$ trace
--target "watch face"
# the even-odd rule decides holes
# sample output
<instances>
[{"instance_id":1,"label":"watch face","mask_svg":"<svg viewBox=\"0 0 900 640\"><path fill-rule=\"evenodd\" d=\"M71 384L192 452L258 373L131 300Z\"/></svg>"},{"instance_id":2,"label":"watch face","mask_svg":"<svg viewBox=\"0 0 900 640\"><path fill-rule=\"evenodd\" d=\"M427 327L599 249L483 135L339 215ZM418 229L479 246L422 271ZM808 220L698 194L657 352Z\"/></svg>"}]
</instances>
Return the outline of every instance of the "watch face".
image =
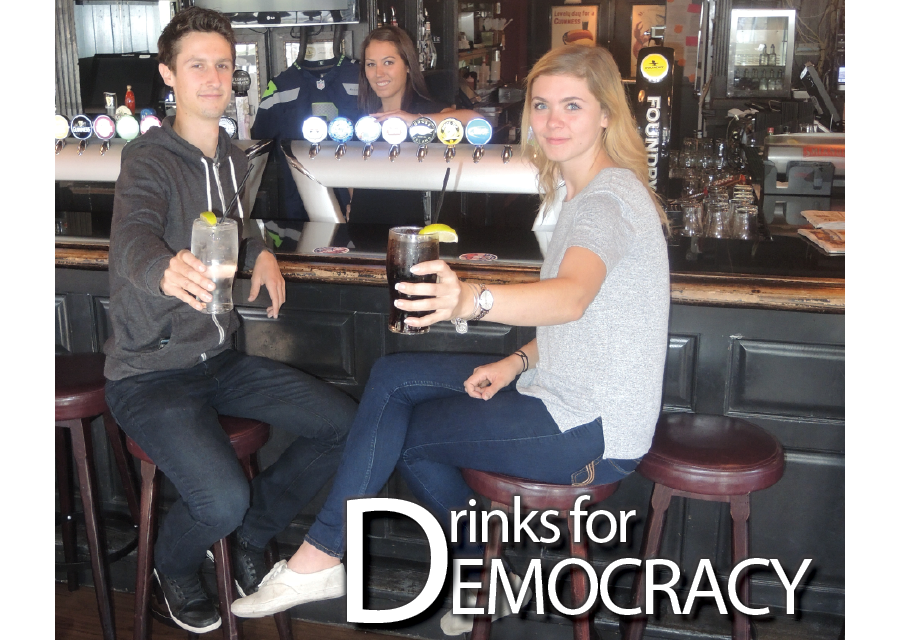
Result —
<instances>
[{"instance_id":1,"label":"watch face","mask_svg":"<svg viewBox=\"0 0 900 640\"><path fill-rule=\"evenodd\" d=\"M479 301L482 308L486 310L491 310L493 303L493 298L492 294L489 290L485 289L479 296Z\"/></svg>"}]
</instances>

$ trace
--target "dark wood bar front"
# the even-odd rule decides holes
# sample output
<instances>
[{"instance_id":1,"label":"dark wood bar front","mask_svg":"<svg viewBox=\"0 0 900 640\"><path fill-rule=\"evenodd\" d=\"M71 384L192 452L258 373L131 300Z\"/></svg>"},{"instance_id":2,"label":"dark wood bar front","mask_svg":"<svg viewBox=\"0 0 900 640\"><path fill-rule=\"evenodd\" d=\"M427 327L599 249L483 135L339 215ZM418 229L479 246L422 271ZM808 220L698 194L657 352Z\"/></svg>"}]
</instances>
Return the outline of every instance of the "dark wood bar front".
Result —
<instances>
[{"instance_id":1,"label":"dark wood bar front","mask_svg":"<svg viewBox=\"0 0 900 640\"><path fill-rule=\"evenodd\" d=\"M785 590L772 568L752 571L752 606L769 606L771 614L753 619L761 638L837 638L844 623L844 257L829 257L799 237L779 236L757 243L738 241L670 239L672 302L662 411L705 413L745 418L776 435L786 451L786 474L775 486L751 495L751 557L777 559L792 577L807 557L813 561L797 590L797 613L785 614ZM534 329L473 322L468 335L458 335L450 323L440 323L424 336L399 336L387 331L388 300L384 264L387 228L335 225L328 237L332 246L351 247L348 253L331 255L288 246L309 230L299 226L290 234L279 220L281 248L276 250L287 285L287 300L277 321L266 317L267 297L248 305L249 281L245 273L236 279L234 297L243 321L236 348L297 366L336 385L359 399L374 361L383 354L401 351L472 352L504 357L534 336ZM56 237L56 345L70 352L100 351L107 336L108 283L106 240ZM403 518L374 518L368 533L372 567L367 582L370 608L388 607L415 596L425 582L430 554L420 527ZM724 589L730 570L730 520L726 504L675 500L670 508L660 555L683 568L679 589L686 591L701 559L709 558ZM529 282L538 279L541 261L540 243L534 232L482 229L441 250L463 279L487 283ZM618 558L637 558L650 496L651 482L633 473L601 508L611 512L636 510L625 543L592 544L593 563L598 572ZM690 617L666 613L651 619L646 638L730 637L730 622L707 597ZM494 637L571 638L571 625L560 616L539 617L532 613L494 626ZM98 444L99 482L105 508L127 509L109 454ZM394 626L390 631L415 637L441 638L437 620L450 603L449 598L407 625ZM510 546L509 554L514 567L538 556L551 565L567 557L565 544L542 550L532 543ZM320 495L279 538L283 554L296 548L325 496ZM345 623L344 600L293 609L295 617L331 623ZM604 637L617 637L617 617L601 606L596 613L597 627ZM618 606L627 606L631 573L618 572L611 592ZM129 558L112 567L115 588L132 589L132 568ZM275 434L260 456L263 467L287 446L284 434ZM387 496L413 500L396 473L383 493ZM466 252L491 252L500 258L490 263L458 260Z\"/></svg>"}]
</instances>

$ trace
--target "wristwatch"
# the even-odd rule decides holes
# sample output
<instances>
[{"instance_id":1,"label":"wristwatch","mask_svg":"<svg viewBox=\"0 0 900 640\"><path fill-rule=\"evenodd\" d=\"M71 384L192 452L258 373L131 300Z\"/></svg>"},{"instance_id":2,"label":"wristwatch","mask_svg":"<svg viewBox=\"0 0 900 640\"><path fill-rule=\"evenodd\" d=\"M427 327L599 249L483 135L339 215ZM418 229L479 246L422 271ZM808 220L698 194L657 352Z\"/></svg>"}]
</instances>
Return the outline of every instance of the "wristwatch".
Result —
<instances>
[{"instance_id":1,"label":"wristwatch","mask_svg":"<svg viewBox=\"0 0 900 640\"><path fill-rule=\"evenodd\" d=\"M468 321L477 321L484 317L491 309L493 305L493 297L490 291L486 289L485 285L479 283L480 292L473 294L473 309L472 316L467 319L458 317L451 320L455 327L457 332L461 334L468 333Z\"/></svg>"}]
</instances>

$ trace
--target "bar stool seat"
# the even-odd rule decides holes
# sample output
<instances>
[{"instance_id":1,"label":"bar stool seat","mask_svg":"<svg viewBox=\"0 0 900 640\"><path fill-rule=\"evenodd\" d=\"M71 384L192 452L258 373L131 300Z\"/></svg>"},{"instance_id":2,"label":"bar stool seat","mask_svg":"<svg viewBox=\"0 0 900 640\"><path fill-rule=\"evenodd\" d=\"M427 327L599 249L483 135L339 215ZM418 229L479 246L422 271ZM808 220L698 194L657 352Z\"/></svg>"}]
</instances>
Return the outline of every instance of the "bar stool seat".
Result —
<instances>
[{"instance_id":1,"label":"bar stool seat","mask_svg":"<svg viewBox=\"0 0 900 640\"><path fill-rule=\"evenodd\" d=\"M134 640L145 640L149 639L150 615L150 595L153 565L153 545L157 524L158 499L160 478L156 465L134 440L127 436L126 441L128 451L141 461L142 484L135 603ZM252 480L259 472L256 452L269 440L270 428L267 423L256 420L219 415L219 423L228 436L248 480ZM240 640L241 630L238 619L231 613L231 604L236 596L229 541L227 537L216 542L213 548L216 578L224 638L228 640ZM291 620L288 611L274 615L280 640L292 640ZM266 550L266 561L270 569L278 555L276 543L272 540ZM193 633L188 633L189 637L198 637Z\"/></svg>"},{"instance_id":2,"label":"bar stool seat","mask_svg":"<svg viewBox=\"0 0 900 640\"><path fill-rule=\"evenodd\" d=\"M641 553L642 560L657 558L666 513L672 496L712 501L728 502L732 519L732 560L734 565L749 557L749 494L772 486L782 477L784 470L784 452L777 439L759 426L745 420L724 416L679 413L662 415L658 422L651 448L637 468L637 472L654 483L649 516L644 532ZM647 622L645 615L622 619L622 640L641 640ZM734 611L731 636L735 640L750 640L750 620L745 614ZM644 571L638 571L633 584L632 607L644 607ZM742 602L749 603L749 581L744 573L738 580L738 592Z\"/></svg>"},{"instance_id":3,"label":"bar stool seat","mask_svg":"<svg viewBox=\"0 0 900 640\"><path fill-rule=\"evenodd\" d=\"M109 588L107 563L125 556L136 546L136 533L112 551L107 550L102 520L123 520L126 527L134 527L139 513L133 470L129 465L122 437L109 412L105 400L104 354L100 353L57 355L55 359L55 419L56 459L64 562L56 564L58 569L66 571L69 590L78 589L78 570L91 566L103 636L105 640L115 640L115 629ZM116 513L101 514L96 487L91 430L91 419L101 415L116 462L131 517ZM72 456L75 461L90 559L86 562L78 562L73 487L70 481ZM68 430L71 447L65 436Z\"/></svg>"},{"instance_id":4,"label":"bar stool seat","mask_svg":"<svg viewBox=\"0 0 900 640\"><path fill-rule=\"evenodd\" d=\"M617 490L620 482L588 486L559 485L542 483L501 474L470 469L462 469L462 474L469 487L492 502L492 507L510 508L516 495L520 498L522 507L531 510L557 510L568 522L571 555L589 562L590 558L586 537L582 535L579 543L574 543L573 520L569 515L577 497L588 495L588 501L581 504L582 508L605 500ZM486 606L488 578L491 558L501 558L503 545L500 528L493 519L484 557L483 588L479 591L477 603L480 608ZM585 640L597 636L590 613L586 613L574 619L573 636L576 640ZM583 603L587 596L587 575L582 571L573 570L571 587L573 603ZM470 640L486 640L490 637L491 615L476 616Z\"/></svg>"}]
</instances>

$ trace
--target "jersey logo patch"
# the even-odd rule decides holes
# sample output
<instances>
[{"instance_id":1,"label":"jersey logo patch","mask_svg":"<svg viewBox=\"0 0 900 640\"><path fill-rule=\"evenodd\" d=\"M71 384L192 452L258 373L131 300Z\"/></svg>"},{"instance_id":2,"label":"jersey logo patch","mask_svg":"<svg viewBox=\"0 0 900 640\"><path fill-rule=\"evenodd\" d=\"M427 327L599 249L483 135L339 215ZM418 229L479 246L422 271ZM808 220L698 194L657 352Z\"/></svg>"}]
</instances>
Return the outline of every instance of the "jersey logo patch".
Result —
<instances>
[{"instance_id":1,"label":"jersey logo patch","mask_svg":"<svg viewBox=\"0 0 900 640\"><path fill-rule=\"evenodd\" d=\"M343 83L343 86L347 94L353 96L358 96L358 90L359 86L358 83Z\"/></svg>"}]
</instances>

